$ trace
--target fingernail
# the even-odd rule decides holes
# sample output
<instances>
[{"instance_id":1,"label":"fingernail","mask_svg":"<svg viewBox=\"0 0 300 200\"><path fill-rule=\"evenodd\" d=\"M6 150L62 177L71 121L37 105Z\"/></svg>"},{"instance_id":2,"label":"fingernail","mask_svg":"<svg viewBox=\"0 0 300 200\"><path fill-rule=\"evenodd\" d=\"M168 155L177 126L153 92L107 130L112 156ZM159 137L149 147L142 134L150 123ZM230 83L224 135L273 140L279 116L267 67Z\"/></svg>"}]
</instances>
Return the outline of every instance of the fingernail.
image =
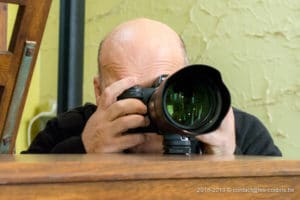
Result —
<instances>
[{"instance_id":1,"label":"fingernail","mask_svg":"<svg viewBox=\"0 0 300 200\"><path fill-rule=\"evenodd\" d=\"M150 125L150 121L149 117L145 117L145 126L149 126Z\"/></svg>"}]
</instances>

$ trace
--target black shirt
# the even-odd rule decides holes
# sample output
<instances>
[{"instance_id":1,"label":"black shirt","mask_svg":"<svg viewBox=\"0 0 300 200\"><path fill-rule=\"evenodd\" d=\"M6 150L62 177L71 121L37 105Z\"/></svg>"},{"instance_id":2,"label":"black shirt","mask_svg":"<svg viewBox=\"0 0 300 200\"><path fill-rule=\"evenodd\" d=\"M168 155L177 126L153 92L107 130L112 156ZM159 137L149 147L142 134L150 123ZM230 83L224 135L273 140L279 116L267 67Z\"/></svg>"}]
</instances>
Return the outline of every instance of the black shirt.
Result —
<instances>
[{"instance_id":1,"label":"black shirt","mask_svg":"<svg viewBox=\"0 0 300 200\"><path fill-rule=\"evenodd\" d=\"M43 130L37 135L28 149L21 153L86 153L81 139L81 135L86 123L90 117L96 110L96 106L92 104L86 104L86 105L79 107L59 115L55 118L49 120L44 130ZM234 109L235 124L236 132L236 145L235 154L252 155L264 155L281 156L281 152L275 145L268 131L260 121L254 116L241 111L237 109Z\"/></svg>"}]
</instances>

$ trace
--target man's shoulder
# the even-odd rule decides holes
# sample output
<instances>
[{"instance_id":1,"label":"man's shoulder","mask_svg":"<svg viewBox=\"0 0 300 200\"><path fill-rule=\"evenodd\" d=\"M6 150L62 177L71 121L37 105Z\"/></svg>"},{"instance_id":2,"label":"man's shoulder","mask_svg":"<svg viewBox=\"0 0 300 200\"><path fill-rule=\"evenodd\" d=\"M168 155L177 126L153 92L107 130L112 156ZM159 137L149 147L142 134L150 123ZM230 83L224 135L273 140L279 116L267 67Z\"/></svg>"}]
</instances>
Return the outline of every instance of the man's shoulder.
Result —
<instances>
[{"instance_id":1,"label":"man's shoulder","mask_svg":"<svg viewBox=\"0 0 300 200\"><path fill-rule=\"evenodd\" d=\"M235 115L239 117L252 117L253 115L241 110L242 109L239 109L235 107L233 107L234 116Z\"/></svg>"},{"instance_id":2,"label":"man's shoulder","mask_svg":"<svg viewBox=\"0 0 300 200\"><path fill-rule=\"evenodd\" d=\"M239 122L240 123L261 123L259 119L255 116L254 115L241 110L237 108L233 108L233 109L235 120Z\"/></svg>"},{"instance_id":3,"label":"man's shoulder","mask_svg":"<svg viewBox=\"0 0 300 200\"><path fill-rule=\"evenodd\" d=\"M270 133L261 121L255 116L235 108L234 109L235 122L236 130L236 138L237 146L236 150L237 154L257 155L261 155L280 156L282 155L279 149L274 143Z\"/></svg>"},{"instance_id":4,"label":"man's shoulder","mask_svg":"<svg viewBox=\"0 0 300 200\"><path fill-rule=\"evenodd\" d=\"M252 114L246 112L238 109L234 107L233 111L234 113L235 123L237 138L242 137L242 138L247 137L254 137L254 135L262 134L265 135L269 135L269 133L268 131L260 119Z\"/></svg>"},{"instance_id":5,"label":"man's shoulder","mask_svg":"<svg viewBox=\"0 0 300 200\"><path fill-rule=\"evenodd\" d=\"M93 104L91 103L87 103L82 106L77 107L70 110L66 112L59 114L56 119L58 127L62 129L73 129L77 127L81 127L84 126L87 121L90 117L95 111L97 107Z\"/></svg>"}]
</instances>

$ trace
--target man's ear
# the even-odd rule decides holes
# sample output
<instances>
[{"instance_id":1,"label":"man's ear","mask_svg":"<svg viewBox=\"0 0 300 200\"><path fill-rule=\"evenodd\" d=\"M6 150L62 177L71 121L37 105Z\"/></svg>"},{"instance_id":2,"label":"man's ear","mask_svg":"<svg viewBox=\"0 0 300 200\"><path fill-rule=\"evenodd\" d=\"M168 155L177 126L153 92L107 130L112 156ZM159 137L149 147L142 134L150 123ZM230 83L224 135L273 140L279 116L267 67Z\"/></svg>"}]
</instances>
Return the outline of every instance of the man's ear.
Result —
<instances>
[{"instance_id":1,"label":"man's ear","mask_svg":"<svg viewBox=\"0 0 300 200\"><path fill-rule=\"evenodd\" d=\"M99 75L98 75L94 77L93 82L94 88L94 92L96 100L97 102L98 97L101 95L102 91L101 83Z\"/></svg>"}]
</instances>

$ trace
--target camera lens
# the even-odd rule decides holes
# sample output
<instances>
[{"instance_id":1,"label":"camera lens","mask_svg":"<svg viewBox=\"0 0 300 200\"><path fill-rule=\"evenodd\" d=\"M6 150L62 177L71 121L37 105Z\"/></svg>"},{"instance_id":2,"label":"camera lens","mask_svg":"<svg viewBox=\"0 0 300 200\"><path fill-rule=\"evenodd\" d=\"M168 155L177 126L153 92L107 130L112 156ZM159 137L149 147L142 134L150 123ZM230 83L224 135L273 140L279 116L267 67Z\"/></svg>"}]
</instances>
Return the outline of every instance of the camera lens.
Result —
<instances>
[{"instance_id":1,"label":"camera lens","mask_svg":"<svg viewBox=\"0 0 300 200\"><path fill-rule=\"evenodd\" d=\"M177 134L187 136L194 136L207 133L214 130L219 127L230 107L230 94L223 82L219 71L212 67L205 65L189 65L179 70L166 78L155 90L147 102L144 101L148 108L148 114L153 126L161 134Z\"/></svg>"},{"instance_id":2,"label":"camera lens","mask_svg":"<svg viewBox=\"0 0 300 200\"><path fill-rule=\"evenodd\" d=\"M220 97L216 91L217 88L215 88L213 83L206 79L196 80L192 80L187 78L181 82L171 82L168 86L165 91L165 104L166 112L170 120L176 123L180 128L191 129L195 129L213 122L216 115L218 115L220 111L221 101Z\"/></svg>"}]
</instances>

